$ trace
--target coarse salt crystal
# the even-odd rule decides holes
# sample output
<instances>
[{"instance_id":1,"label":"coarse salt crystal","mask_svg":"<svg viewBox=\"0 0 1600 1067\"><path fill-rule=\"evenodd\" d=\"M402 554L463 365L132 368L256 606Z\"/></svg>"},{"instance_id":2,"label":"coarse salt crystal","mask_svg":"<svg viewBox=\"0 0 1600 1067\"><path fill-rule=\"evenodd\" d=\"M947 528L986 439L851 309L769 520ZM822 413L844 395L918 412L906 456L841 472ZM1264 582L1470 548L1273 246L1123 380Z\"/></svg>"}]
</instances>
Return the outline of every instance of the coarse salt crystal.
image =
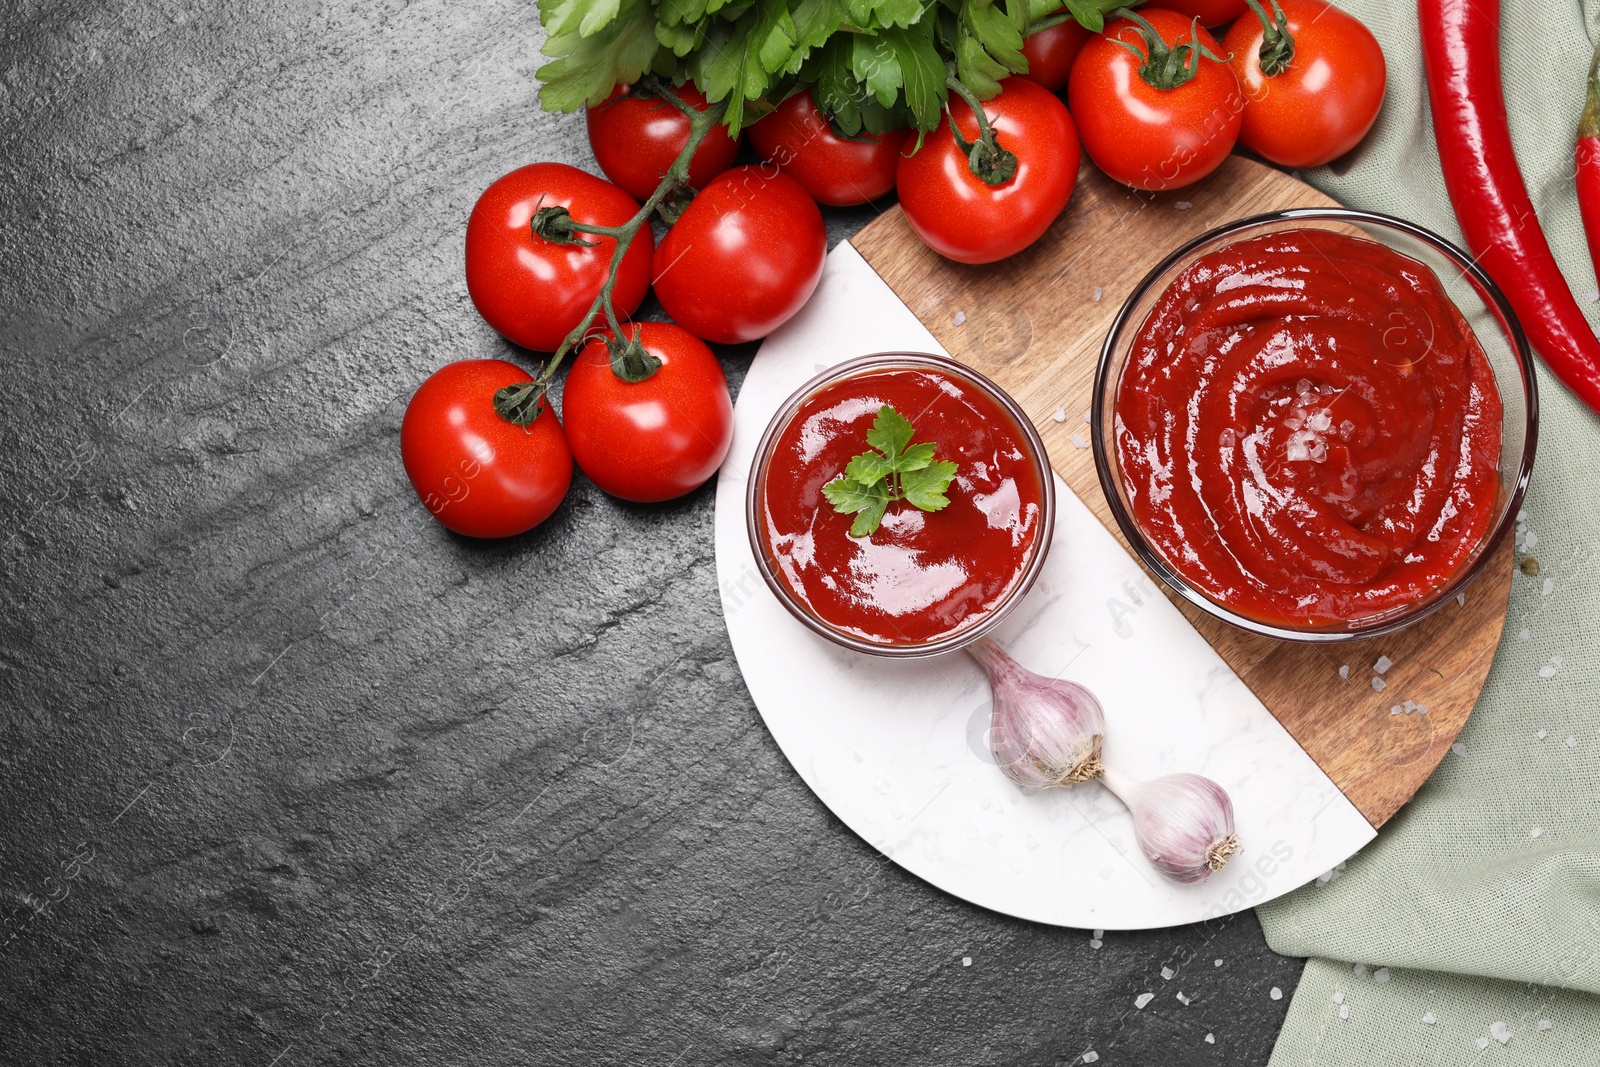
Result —
<instances>
[{"instance_id":1,"label":"coarse salt crystal","mask_svg":"<svg viewBox=\"0 0 1600 1067\"><path fill-rule=\"evenodd\" d=\"M1160 973L1162 978L1169 981L1174 977L1176 972L1170 967L1163 966Z\"/></svg>"},{"instance_id":2,"label":"coarse salt crystal","mask_svg":"<svg viewBox=\"0 0 1600 1067\"><path fill-rule=\"evenodd\" d=\"M1343 991L1335 991L1332 997L1333 1002L1336 1004L1343 1004L1345 999Z\"/></svg>"},{"instance_id":3,"label":"coarse salt crystal","mask_svg":"<svg viewBox=\"0 0 1600 1067\"><path fill-rule=\"evenodd\" d=\"M1374 690L1380 692L1386 688L1386 683L1384 679L1380 677L1373 677L1371 681L1371 685Z\"/></svg>"},{"instance_id":4,"label":"coarse salt crystal","mask_svg":"<svg viewBox=\"0 0 1600 1067\"><path fill-rule=\"evenodd\" d=\"M963 957L961 962L962 962L963 967L970 967L972 964L972 959L969 955L968 957Z\"/></svg>"},{"instance_id":5,"label":"coarse salt crystal","mask_svg":"<svg viewBox=\"0 0 1600 1067\"><path fill-rule=\"evenodd\" d=\"M1376 982L1384 983L1389 981L1390 975L1388 968L1380 968L1373 973L1373 977Z\"/></svg>"},{"instance_id":6,"label":"coarse salt crystal","mask_svg":"<svg viewBox=\"0 0 1600 1067\"><path fill-rule=\"evenodd\" d=\"M1092 936L1096 939L1102 939L1104 936L1104 929L1096 929L1092 931Z\"/></svg>"},{"instance_id":7,"label":"coarse salt crystal","mask_svg":"<svg viewBox=\"0 0 1600 1067\"><path fill-rule=\"evenodd\" d=\"M1544 831L1542 827L1537 827L1537 826L1530 829L1530 838L1535 839L1541 837Z\"/></svg>"},{"instance_id":8,"label":"coarse salt crystal","mask_svg":"<svg viewBox=\"0 0 1600 1067\"><path fill-rule=\"evenodd\" d=\"M1092 409L1085 409L1082 415L1082 421L1086 424L1090 424L1092 421Z\"/></svg>"},{"instance_id":9,"label":"coarse salt crystal","mask_svg":"<svg viewBox=\"0 0 1600 1067\"><path fill-rule=\"evenodd\" d=\"M1192 208L1193 204L1189 201L1179 200L1174 205L1175 209L1179 211L1186 211Z\"/></svg>"},{"instance_id":10,"label":"coarse salt crystal","mask_svg":"<svg viewBox=\"0 0 1600 1067\"><path fill-rule=\"evenodd\" d=\"M1565 742L1568 747L1575 747L1577 743L1575 737L1569 736Z\"/></svg>"},{"instance_id":11,"label":"coarse salt crystal","mask_svg":"<svg viewBox=\"0 0 1600 1067\"><path fill-rule=\"evenodd\" d=\"M1067 419L1067 413L1063 407L1058 407L1052 415L1052 419L1057 423L1064 423Z\"/></svg>"},{"instance_id":12,"label":"coarse salt crystal","mask_svg":"<svg viewBox=\"0 0 1600 1067\"><path fill-rule=\"evenodd\" d=\"M1368 976L1369 970L1368 965L1361 963L1357 963L1353 965L1353 974L1358 978L1364 978Z\"/></svg>"},{"instance_id":13,"label":"coarse salt crystal","mask_svg":"<svg viewBox=\"0 0 1600 1067\"><path fill-rule=\"evenodd\" d=\"M1348 1020L1350 1012L1349 1005L1341 1005L1339 1011L1340 1020Z\"/></svg>"},{"instance_id":14,"label":"coarse salt crystal","mask_svg":"<svg viewBox=\"0 0 1600 1067\"><path fill-rule=\"evenodd\" d=\"M1099 939L1091 939L1089 943L1091 948L1097 950L1101 948L1103 944L1103 941Z\"/></svg>"},{"instance_id":15,"label":"coarse salt crystal","mask_svg":"<svg viewBox=\"0 0 1600 1067\"><path fill-rule=\"evenodd\" d=\"M1088 440L1080 433L1075 432L1070 435L1070 439L1075 448L1084 449L1089 446Z\"/></svg>"},{"instance_id":16,"label":"coarse salt crystal","mask_svg":"<svg viewBox=\"0 0 1600 1067\"><path fill-rule=\"evenodd\" d=\"M952 321L955 326L961 326L967 321L967 317L964 311L957 311L954 315Z\"/></svg>"},{"instance_id":17,"label":"coarse salt crystal","mask_svg":"<svg viewBox=\"0 0 1600 1067\"><path fill-rule=\"evenodd\" d=\"M1465 603L1465 591L1458 593L1455 599L1459 607L1464 607Z\"/></svg>"},{"instance_id":18,"label":"coarse salt crystal","mask_svg":"<svg viewBox=\"0 0 1600 1067\"><path fill-rule=\"evenodd\" d=\"M1530 531L1526 534L1525 541L1525 547L1530 550L1537 547L1538 541L1537 533Z\"/></svg>"},{"instance_id":19,"label":"coarse salt crystal","mask_svg":"<svg viewBox=\"0 0 1600 1067\"><path fill-rule=\"evenodd\" d=\"M1427 1025L1434 1025L1437 1021L1436 1016L1430 1011L1423 1016L1421 1021Z\"/></svg>"},{"instance_id":20,"label":"coarse salt crystal","mask_svg":"<svg viewBox=\"0 0 1600 1067\"><path fill-rule=\"evenodd\" d=\"M1502 1021L1497 1021L1490 1025L1490 1035L1498 1042L1503 1045L1507 1044L1511 1040L1512 1036L1506 1023Z\"/></svg>"},{"instance_id":21,"label":"coarse salt crystal","mask_svg":"<svg viewBox=\"0 0 1600 1067\"><path fill-rule=\"evenodd\" d=\"M1539 1031L1547 1031L1551 1029L1553 1025L1550 1019L1542 1019L1536 1024Z\"/></svg>"},{"instance_id":22,"label":"coarse salt crystal","mask_svg":"<svg viewBox=\"0 0 1600 1067\"><path fill-rule=\"evenodd\" d=\"M1475 1039L1475 1043L1480 1050L1484 1050L1488 1048L1489 1042L1489 1038L1481 1036Z\"/></svg>"},{"instance_id":23,"label":"coarse salt crystal","mask_svg":"<svg viewBox=\"0 0 1600 1067\"><path fill-rule=\"evenodd\" d=\"M1092 294L1092 300L1098 302L1102 299L1103 293L1103 288L1100 286L1094 286Z\"/></svg>"},{"instance_id":24,"label":"coarse salt crystal","mask_svg":"<svg viewBox=\"0 0 1600 1067\"><path fill-rule=\"evenodd\" d=\"M1275 1001L1281 1000L1283 995L1281 987L1273 986L1269 992L1269 998Z\"/></svg>"},{"instance_id":25,"label":"coarse salt crystal","mask_svg":"<svg viewBox=\"0 0 1600 1067\"><path fill-rule=\"evenodd\" d=\"M1375 663L1373 668L1377 674L1385 674L1393 665L1393 661L1385 655L1381 655Z\"/></svg>"},{"instance_id":26,"label":"coarse salt crystal","mask_svg":"<svg viewBox=\"0 0 1600 1067\"><path fill-rule=\"evenodd\" d=\"M1457 742L1451 745L1451 751L1458 755L1466 755L1466 748L1464 744L1459 742Z\"/></svg>"},{"instance_id":27,"label":"coarse salt crystal","mask_svg":"<svg viewBox=\"0 0 1600 1067\"><path fill-rule=\"evenodd\" d=\"M1556 672L1555 668L1548 666L1544 666L1539 672L1539 676L1544 679L1549 679L1553 677Z\"/></svg>"},{"instance_id":28,"label":"coarse salt crystal","mask_svg":"<svg viewBox=\"0 0 1600 1067\"><path fill-rule=\"evenodd\" d=\"M1543 583L1542 590L1542 596L1549 596L1553 592L1555 581L1551 578L1546 578Z\"/></svg>"},{"instance_id":29,"label":"coarse salt crystal","mask_svg":"<svg viewBox=\"0 0 1600 1067\"><path fill-rule=\"evenodd\" d=\"M1531 636L1530 629L1524 628L1518 633L1519 640L1524 641L1530 640Z\"/></svg>"},{"instance_id":30,"label":"coarse salt crystal","mask_svg":"<svg viewBox=\"0 0 1600 1067\"><path fill-rule=\"evenodd\" d=\"M1082 1054L1081 1061L1084 1063L1093 1063L1099 1061L1099 1056L1097 1052L1093 1050L1088 1050Z\"/></svg>"},{"instance_id":31,"label":"coarse salt crystal","mask_svg":"<svg viewBox=\"0 0 1600 1067\"><path fill-rule=\"evenodd\" d=\"M1214 967L1219 968L1223 966L1223 960L1220 958L1214 960Z\"/></svg>"},{"instance_id":32,"label":"coarse salt crystal","mask_svg":"<svg viewBox=\"0 0 1600 1067\"><path fill-rule=\"evenodd\" d=\"M1213 1033L1207 1033L1204 1039L1206 1043L1211 1044L1215 1044L1215 1038Z\"/></svg>"},{"instance_id":33,"label":"coarse salt crystal","mask_svg":"<svg viewBox=\"0 0 1600 1067\"><path fill-rule=\"evenodd\" d=\"M1399 705L1393 705L1390 710L1390 715L1400 715L1404 709Z\"/></svg>"},{"instance_id":34,"label":"coarse salt crystal","mask_svg":"<svg viewBox=\"0 0 1600 1067\"><path fill-rule=\"evenodd\" d=\"M1154 994L1150 992L1144 992L1137 996L1134 1003L1137 1009L1142 1009L1148 1005L1154 998Z\"/></svg>"},{"instance_id":35,"label":"coarse salt crystal","mask_svg":"<svg viewBox=\"0 0 1600 1067\"><path fill-rule=\"evenodd\" d=\"M1190 1005L1192 1002L1191 998L1189 997L1180 990L1176 994L1176 999L1182 1004L1186 1006Z\"/></svg>"},{"instance_id":36,"label":"coarse salt crystal","mask_svg":"<svg viewBox=\"0 0 1600 1067\"><path fill-rule=\"evenodd\" d=\"M1536 738L1542 740L1548 737L1548 733L1546 730L1542 729L1537 731Z\"/></svg>"},{"instance_id":37,"label":"coarse salt crystal","mask_svg":"<svg viewBox=\"0 0 1600 1067\"><path fill-rule=\"evenodd\" d=\"M1348 680L1350 671L1349 665L1342 665L1339 669L1339 676L1343 679Z\"/></svg>"}]
</instances>

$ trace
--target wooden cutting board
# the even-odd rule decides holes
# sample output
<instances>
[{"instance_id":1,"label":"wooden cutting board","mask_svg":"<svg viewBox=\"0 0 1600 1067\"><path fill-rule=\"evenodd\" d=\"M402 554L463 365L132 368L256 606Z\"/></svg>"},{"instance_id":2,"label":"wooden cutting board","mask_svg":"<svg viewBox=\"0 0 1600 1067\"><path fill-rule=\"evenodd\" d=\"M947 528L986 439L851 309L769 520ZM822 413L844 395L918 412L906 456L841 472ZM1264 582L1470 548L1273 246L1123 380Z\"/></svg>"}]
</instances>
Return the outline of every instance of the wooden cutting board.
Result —
<instances>
[{"instance_id":1,"label":"wooden cutting board","mask_svg":"<svg viewBox=\"0 0 1600 1067\"><path fill-rule=\"evenodd\" d=\"M1055 470L1126 548L1097 480L1085 421L1101 344L1114 315L1140 279L1172 249L1214 225L1256 213L1295 207L1335 206L1335 200L1277 170L1234 155L1213 176L1190 188L1163 194L1137 193L1112 182L1085 160L1072 202L1043 238L1027 251L997 264L973 267L949 262L931 251L912 233L898 205L861 230L850 242L951 354L995 379L1025 408L1043 435ZM1376 829L1410 798L1449 750L1478 697L1490 668L1506 615L1514 564L1509 540L1463 601L1398 634L1325 647L1254 636L1211 619L1176 596L1170 598ZM1428 711L1390 713L1410 700ZM1385 657L1393 664L1380 675L1374 666Z\"/></svg>"}]
</instances>

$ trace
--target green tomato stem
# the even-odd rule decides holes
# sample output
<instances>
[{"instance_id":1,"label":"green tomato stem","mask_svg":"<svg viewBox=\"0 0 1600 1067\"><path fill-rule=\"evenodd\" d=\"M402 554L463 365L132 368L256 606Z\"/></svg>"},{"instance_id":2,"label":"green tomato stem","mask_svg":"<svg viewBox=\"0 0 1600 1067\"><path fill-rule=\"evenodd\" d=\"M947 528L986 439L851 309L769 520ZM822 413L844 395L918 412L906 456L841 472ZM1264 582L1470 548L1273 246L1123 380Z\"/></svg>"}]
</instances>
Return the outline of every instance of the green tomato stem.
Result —
<instances>
[{"instance_id":1,"label":"green tomato stem","mask_svg":"<svg viewBox=\"0 0 1600 1067\"><path fill-rule=\"evenodd\" d=\"M1272 0L1272 15L1268 14L1259 0L1246 0L1249 7L1262 24L1264 35L1258 54L1259 64L1263 74L1268 77L1274 77L1288 69L1295 52L1295 40L1288 30L1286 16L1277 0Z\"/></svg>"},{"instance_id":2,"label":"green tomato stem","mask_svg":"<svg viewBox=\"0 0 1600 1067\"><path fill-rule=\"evenodd\" d=\"M973 92L957 78L953 69L947 75L947 89L967 103L973 114L979 129L978 141L968 142L961 133L951 113L950 118L950 130L959 148L967 155L971 172L989 186L999 186L1015 177L1018 162L1015 154L1001 146L981 103Z\"/></svg>"}]
</instances>

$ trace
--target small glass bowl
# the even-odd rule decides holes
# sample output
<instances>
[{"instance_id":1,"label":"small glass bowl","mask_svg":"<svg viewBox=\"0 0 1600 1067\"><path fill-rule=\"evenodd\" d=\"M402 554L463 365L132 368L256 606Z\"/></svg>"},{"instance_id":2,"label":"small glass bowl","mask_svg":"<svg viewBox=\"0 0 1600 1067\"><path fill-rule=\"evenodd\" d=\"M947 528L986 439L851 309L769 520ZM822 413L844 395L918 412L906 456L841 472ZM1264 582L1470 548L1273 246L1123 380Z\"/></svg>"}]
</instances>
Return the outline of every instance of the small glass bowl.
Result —
<instances>
[{"instance_id":1,"label":"small glass bowl","mask_svg":"<svg viewBox=\"0 0 1600 1067\"><path fill-rule=\"evenodd\" d=\"M1022 408L991 380L955 360L927 353L889 352L857 357L825 370L795 391L773 415L758 445L746 493L746 523L750 544L764 581L785 608L808 629L838 645L864 654L893 658L923 658L958 650L989 633L1022 601L1042 569L1051 543L1056 511L1054 478L1042 439ZM1020 442L1032 461L1041 486L1041 515L1033 547L1019 577L1002 601L975 623L929 642L896 644L873 642L835 627L798 598L778 572L762 533L761 513L769 464L777 441L804 402L823 389L848 378L888 369L908 369L933 371L957 379L993 400L1013 421Z\"/></svg>"},{"instance_id":2,"label":"small glass bowl","mask_svg":"<svg viewBox=\"0 0 1600 1067\"><path fill-rule=\"evenodd\" d=\"M1092 446L1099 480L1119 527L1139 558L1176 593L1214 617L1246 631L1277 638L1305 642L1338 642L1386 634L1416 623L1462 593L1481 572L1514 525L1531 473L1537 437L1537 393L1529 347L1516 317L1500 290L1467 254L1433 232L1398 218L1346 208L1291 209L1248 217L1217 226L1177 249L1147 274L1120 309L1104 341L1094 384ZM1269 624L1234 611L1191 586L1149 542L1132 517L1115 447L1115 398L1136 335L1166 287L1197 259L1235 242L1272 233L1308 228L1329 229L1374 240L1429 267L1472 329L1491 366L1503 406L1500 485L1495 514L1481 542L1451 580L1424 598L1393 612L1346 623L1290 628Z\"/></svg>"}]
</instances>

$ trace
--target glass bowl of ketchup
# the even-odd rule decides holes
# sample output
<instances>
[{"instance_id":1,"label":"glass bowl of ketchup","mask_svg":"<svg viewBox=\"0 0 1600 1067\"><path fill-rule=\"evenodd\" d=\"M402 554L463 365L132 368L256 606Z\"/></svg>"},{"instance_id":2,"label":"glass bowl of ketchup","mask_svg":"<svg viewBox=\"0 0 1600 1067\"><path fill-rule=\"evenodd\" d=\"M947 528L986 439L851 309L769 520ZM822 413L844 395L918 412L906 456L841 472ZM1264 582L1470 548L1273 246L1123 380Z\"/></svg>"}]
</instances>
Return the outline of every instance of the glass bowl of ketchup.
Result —
<instances>
[{"instance_id":1,"label":"glass bowl of ketchup","mask_svg":"<svg viewBox=\"0 0 1600 1067\"><path fill-rule=\"evenodd\" d=\"M889 657L926 657L962 648L990 631L1022 600L1044 564L1056 515L1053 476L1038 432L1016 402L990 380L954 360L925 353L885 353L856 358L830 368L799 388L774 414L757 448L747 492L747 527L752 549L766 584L790 613L814 633L856 652ZM834 509L822 489L844 473L852 458L871 449L867 436L885 405L912 422L914 444L933 443L933 461L957 464L944 507L924 511L903 499L889 504L877 529L867 536L851 536L854 517Z\"/></svg>"},{"instance_id":2,"label":"glass bowl of ketchup","mask_svg":"<svg viewBox=\"0 0 1600 1067\"><path fill-rule=\"evenodd\" d=\"M1219 619L1252 632L1284 639L1327 642L1374 636L1412 624L1464 593L1514 526L1533 463L1537 425L1536 389L1528 344L1504 295L1464 252L1424 228L1387 216L1329 207L1251 216L1210 230L1172 253L1139 283L1110 326L1097 371L1092 415L1094 456L1100 481L1119 527L1143 562L1179 595Z\"/></svg>"}]
</instances>

